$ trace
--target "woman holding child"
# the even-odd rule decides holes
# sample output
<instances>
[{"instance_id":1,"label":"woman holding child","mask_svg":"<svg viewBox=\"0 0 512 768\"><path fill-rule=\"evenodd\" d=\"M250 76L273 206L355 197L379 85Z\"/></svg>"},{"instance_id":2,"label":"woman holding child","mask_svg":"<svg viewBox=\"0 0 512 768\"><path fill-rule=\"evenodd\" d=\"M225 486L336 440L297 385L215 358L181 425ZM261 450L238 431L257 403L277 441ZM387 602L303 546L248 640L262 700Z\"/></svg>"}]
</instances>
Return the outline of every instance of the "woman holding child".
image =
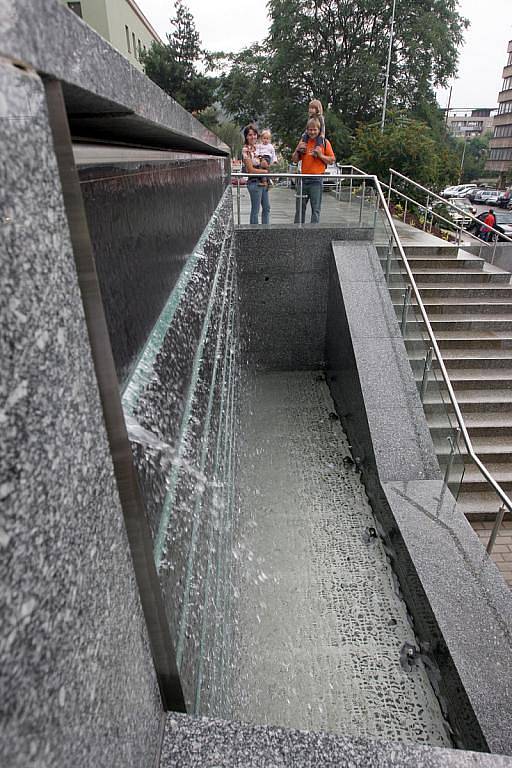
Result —
<instances>
[{"instance_id":1,"label":"woman holding child","mask_svg":"<svg viewBox=\"0 0 512 768\"><path fill-rule=\"evenodd\" d=\"M268 189L268 181L265 177L272 159L262 148L263 144L258 143L259 134L255 125L251 124L244 128L243 133L245 142L242 151L243 172L249 174L247 185L251 201L250 224L258 224L260 205L262 209L262 224L269 224L270 207Z\"/></svg>"}]
</instances>

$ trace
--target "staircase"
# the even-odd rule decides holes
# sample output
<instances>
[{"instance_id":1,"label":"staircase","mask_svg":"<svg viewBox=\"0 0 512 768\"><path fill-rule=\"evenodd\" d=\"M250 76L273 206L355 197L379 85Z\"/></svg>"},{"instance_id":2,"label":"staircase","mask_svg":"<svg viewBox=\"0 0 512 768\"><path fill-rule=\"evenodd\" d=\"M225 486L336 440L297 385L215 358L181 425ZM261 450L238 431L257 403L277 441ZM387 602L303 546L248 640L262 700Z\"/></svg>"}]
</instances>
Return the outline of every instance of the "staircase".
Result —
<instances>
[{"instance_id":1,"label":"staircase","mask_svg":"<svg viewBox=\"0 0 512 768\"><path fill-rule=\"evenodd\" d=\"M427 246L405 246L406 253L439 345L475 450L490 472L508 494L512 494L512 293L511 274L453 245ZM464 460L464 474L457 500L471 523L494 519L500 502L468 456L462 439L459 446ZM445 465L449 452L446 406L449 402L446 388L434 365L424 402L426 416L441 466ZM417 380L422 379L425 344L420 342L422 329L417 320L418 314L411 310L407 326L406 345ZM392 262L390 293L398 315L402 315L403 291L398 262ZM451 480L460 479L462 469L454 464Z\"/></svg>"}]
</instances>

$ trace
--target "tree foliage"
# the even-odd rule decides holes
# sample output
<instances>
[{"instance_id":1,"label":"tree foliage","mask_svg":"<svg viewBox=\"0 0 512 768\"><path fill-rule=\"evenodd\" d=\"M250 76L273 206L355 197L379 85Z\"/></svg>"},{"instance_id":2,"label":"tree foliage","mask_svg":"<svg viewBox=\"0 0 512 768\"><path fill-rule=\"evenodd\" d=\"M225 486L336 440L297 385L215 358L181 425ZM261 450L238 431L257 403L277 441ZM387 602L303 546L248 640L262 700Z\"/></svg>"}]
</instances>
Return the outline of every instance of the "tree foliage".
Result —
<instances>
[{"instance_id":1,"label":"tree foliage","mask_svg":"<svg viewBox=\"0 0 512 768\"><path fill-rule=\"evenodd\" d=\"M457 178L458 167L456 154L450 151L447 145L440 145L436 139L433 131L425 122L394 115L387 124L383 134L380 129L380 124L362 125L355 132L353 163L367 172L379 176L382 180L388 177L390 167L428 187L439 187Z\"/></svg>"},{"instance_id":2,"label":"tree foliage","mask_svg":"<svg viewBox=\"0 0 512 768\"><path fill-rule=\"evenodd\" d=\"M228 71L220 79L220 98L225 109L242 123L258 117L261 124L268 123L286 146L293 146L306 121L307 105L311 97L320 99L326 111L327 126L336 154L345 158L350 152L350 134L360 123L377 121L382 105L388 51L392 3L381 0L313 0L309 3L299 0L269 0L270 30L266 40L233 56ZM389 86L388 104L390 109L406 110L433 126L442 121L436 112L434 89L444 84L456 73L458 48L467 22L457 11L458 0L397 0ZM441 127L437 133L441 140Z\"/></svg>"},{"instance_id":3,"label":"tree foliage","mask_svg":"<svg viewBox=\"0 0 512 768\"><path fill-rule=\"evenodd\" d=\"M171 20L172 32L168 34L166 44L153 43L149 50L141 56L145 73L160 87L189 111L198 111L204 109L214 101L217 82L215 78L204 75L198 70L198 66L205 57L195 25L193 16L182 0L175 0L175 15Z\"/></svg>"}]
</instances>

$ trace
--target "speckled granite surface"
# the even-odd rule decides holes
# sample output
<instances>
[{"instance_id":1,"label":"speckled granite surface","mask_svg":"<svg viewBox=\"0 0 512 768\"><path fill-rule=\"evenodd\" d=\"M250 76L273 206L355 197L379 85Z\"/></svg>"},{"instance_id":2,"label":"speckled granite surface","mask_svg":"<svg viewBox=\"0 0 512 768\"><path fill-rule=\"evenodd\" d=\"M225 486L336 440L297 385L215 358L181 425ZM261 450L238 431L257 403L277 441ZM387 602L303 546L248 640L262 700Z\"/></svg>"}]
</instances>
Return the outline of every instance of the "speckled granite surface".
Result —
<instances>
[{"instance_id":1,"label":"speckled granite surface","mask_svg":"<svg viewBox=\"0 0 512 768\"><path fill-rule=\"evenodd\" d=\"M3 253L0 262L0 313L2 318L0 391L2 439L0 458L0 660L0 763L3 768L91 766L152 766L157 754L161 722L160 700L148 645L104 427L49 129L43 90L39 78L2 63L0 67L1 114L0 183Z\"/></svg>"},{"instance_id":2,"label":"speckled granite surface","mask_svg":"<svg viewBox=\"0 0 512 768\"><path fill-rule=\"evenodd\" d=\"M176 136L184 136L188 144L196 143L198 149L228 154L228 148L189 113L128 62L123 56L85 23L56 0L38 0L32 3L19 0L0 0L0 50L3 57L11 58L62 81L70 87L64 92L73 111L80 112L83 121L87 113L97 114L104 109L111 114L120 113L113 122L119 122L124 114L127 123L136 124L139 135L144 131L165 141L165 128ZM98 103L94 96L100 97L105 102L103 106ZM108 123L109 130L117 130L113 123ZM73 93L76 88L81 89L79 93ZM130 120L130 113L136 116Z\"/></svg>"},{"instance_id":3,"label":"speckled granite surface","mask_svg":"<svg viewBox=\"0 0 512 768\"><path fill-rule=\"evenodd\" d=\"M160 768L407 768L466 768L478 766L482 768L511 768L512 758L501 756L400 744L394 742L337 736L327 734L248 725L232 722L169 715L167 719Z\"/></svg>"}]
</instances>

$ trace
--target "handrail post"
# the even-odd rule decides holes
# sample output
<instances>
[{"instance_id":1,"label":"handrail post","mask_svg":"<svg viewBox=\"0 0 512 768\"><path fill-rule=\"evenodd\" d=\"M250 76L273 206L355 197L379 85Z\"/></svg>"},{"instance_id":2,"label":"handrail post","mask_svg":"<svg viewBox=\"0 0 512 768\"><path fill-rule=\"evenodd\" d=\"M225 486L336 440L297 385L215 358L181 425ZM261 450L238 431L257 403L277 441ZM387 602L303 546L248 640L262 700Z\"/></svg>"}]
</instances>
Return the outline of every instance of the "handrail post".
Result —
<instances>
[{"instance_id":1,"label":"handrail post","mask_svg":"<svg viewBox=\"0 0 512 768\"><path fill-rule=\"evenodd\" d=\"M390 169L390 176L389 180L388 195L387 202L388 210L390 207L390 201L392 185L393 171L394 170Z\"/></svg>"},{"instance_id":2,"label":"handrail post","mask_svg":"<svg viewBox=\"0 0 512 768\"><path fill-rule=\"evenodd\" d=\"M385 275L386 283L389 283L390 274L392 257L393 253L393 236L391 235L390 237L386 262L386 268Z\"/></svg>"},{"instance_id":3,"label":"handrail post","mask_svg":"<svg viewBox=\"0 0 512 768\"><path fill-rule=\"evenodd\" d=\"M361 225L362 221L364 204L366 187L366 183L364 180L362 183L362 191L360 208L359 215L359 224Z\"/></svg>"},{"instance_id":4,"label":"handrail post","mask_svg":"<svg viewBox=\"0 0 512 768\"><path fill-rule=\"evenodd\" d=\"M408 201L406 198L405 203L403 217L403 221L405 224L406 220L408 207Z\"/></svg>"},{"instance_id":5,"label":"handrail post","mask_svg":"<svg viewBox=\"0 0 512 768\"><path fill-rule=\"evenodd\" d=\"M447 437L450 444L450 454L448 458L447 464L443 481L443 489L447 487L455 455L455 451L457 450L460 433L460 428L457 426L454 430L453 436Z\"/></svg>"},{"instance_id":6,"label":"handrail post","mask_svg":"<svg viewBox=\"0 0 512 768\"><path fill-rule=\"evenodd\" d=\"M238 178L237 181L237 221L239 227L241 223L241 211L240 190L240 178Z\"/></svg>"},{"instance_id":7,"label":"handrail post","mask_svg":"<svg viewBox=\"0 0 512 768\"><path fill-rule=\"evenodd\" d=\"M411 297L412 291L411 285L408 285L405 292L404 297L404 301L402 310L401 327L401 333L404 338L406 334L406 328Z\"/></svg>"},{"instance_id":8,"label":"handrail post","mask_svg":"<svg viewBox=\"0 0 512 768\"><path fill-rule=\"evenodd\" d=\"M301 176L299 179L299 226L302 226L303 222L303 180ZM304 216L305 214L305 209L304 211Z\"/></svg>"},{"instance_id":9,"label":"handrail post","mask_svg":"<svg viewBox=\"0 0 512 768\"><path fill-rule=\"evenodd\" d=\"M430 197L428 194L427 197L425 209L425 213L423 227L423 231L425 231L427 222L429 207Z\"/></svg>"},{"instance_id":10,"label":"handrail post","mask_svg":"<svg viewBox=\"0 0 512 768\"><path fill-rule=\"evenodd\" d=\"M493 251L490 264L493 265L495 257L498 239L497 235L495 233L494 236L494 240Z\"/></svg>"},{"instance_id":11,"label":"handrail post","mask_svg":"<svg viewBox=\"0 0 512 768\"><path fill-rule=\"evenodd\" d=\"M486 550L488 554L491 554L493 548L498 534L501 527L506 510L506 506L503 502L498 511L497 515Z\"/></svg>"},{"instance_id":12,"label":"handrail post","mask_svg":"<svg viewBox=\"0 0 512 768\"><path fill-rule=\"evenodd\" d=\"M432 366L433 348L431 345L428 349L425 359L424 364L423 374L420 392L420 399L423 404L428 385L428 375Z\"/></svg>"},{"instance_id":13,"label":"handrail post","mask_svg":"<svg viewBox=\"0 0 512 768\"><path fill-rule=\"evenodd\" d=\"M374 238L375 236L375 231L377 227L378 211L379 213L380 205L380 200L377 194L375 194L375 198L376 198L375 202L374 219L373 227L374 231Z\"/></svg>"},{"instance_id":14,"label":"handrail post","mask_svg":"<svg viewBox=\"0 0 512 768\"><path fill-rule=\"evenodd\" d=\"M461 242L462 228L462 224L461 224L458 230L457 243L458 246L460 246Z\"/></svg>"},{"instance_id":15,"label":"handrail post","mask_svg":"<svg viewBox=\"0 0 512 768\"><path fill-rule=\"evenodd\" d=\"M353 205L352 204L353 186L353 178L352 180L353 173L353 169L351 166L350 181L350 187L349 202L349 206Z\"/></svg>"}]
</instances>

